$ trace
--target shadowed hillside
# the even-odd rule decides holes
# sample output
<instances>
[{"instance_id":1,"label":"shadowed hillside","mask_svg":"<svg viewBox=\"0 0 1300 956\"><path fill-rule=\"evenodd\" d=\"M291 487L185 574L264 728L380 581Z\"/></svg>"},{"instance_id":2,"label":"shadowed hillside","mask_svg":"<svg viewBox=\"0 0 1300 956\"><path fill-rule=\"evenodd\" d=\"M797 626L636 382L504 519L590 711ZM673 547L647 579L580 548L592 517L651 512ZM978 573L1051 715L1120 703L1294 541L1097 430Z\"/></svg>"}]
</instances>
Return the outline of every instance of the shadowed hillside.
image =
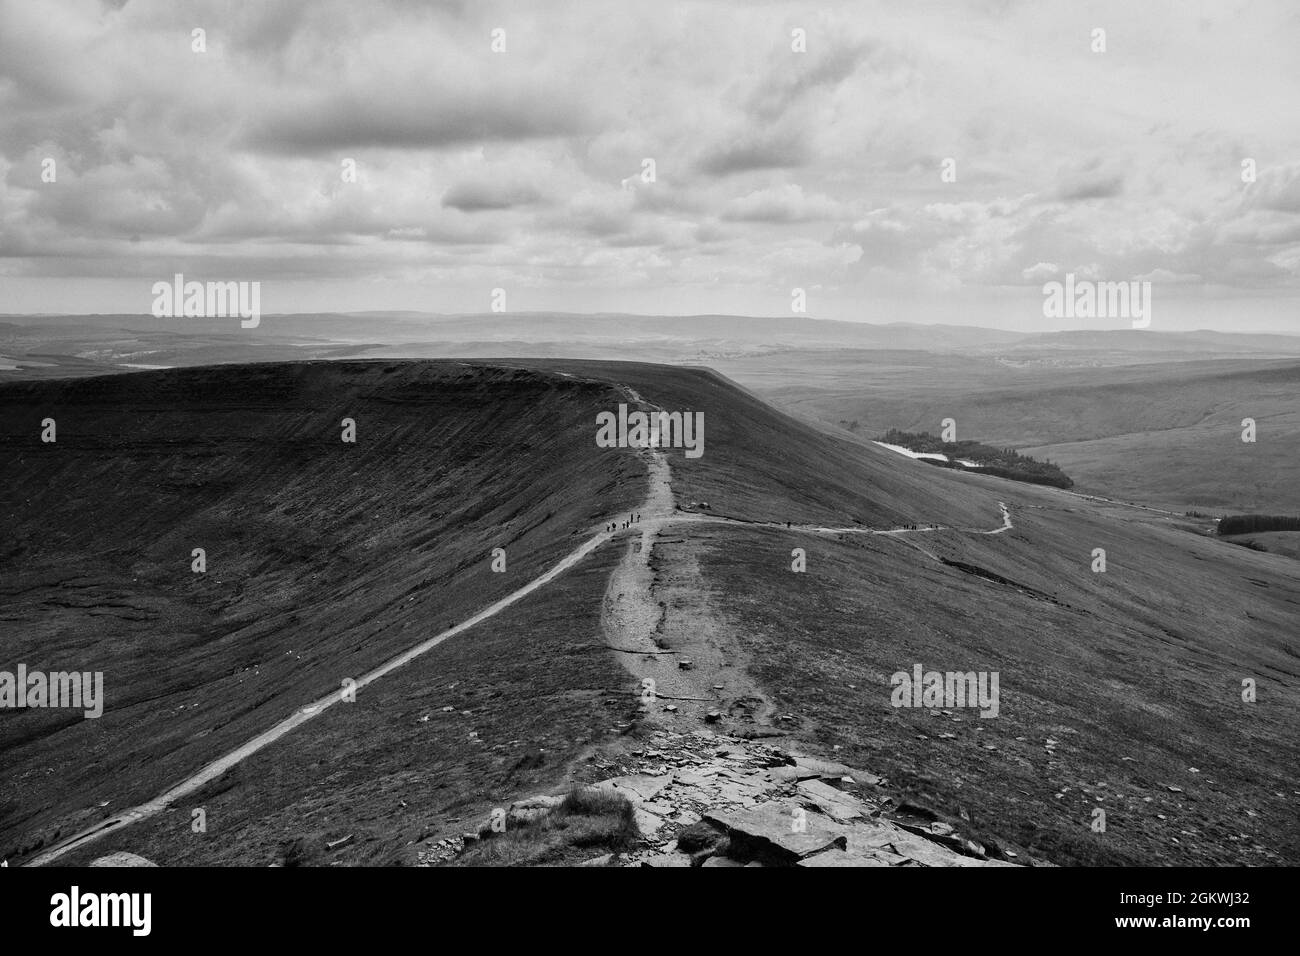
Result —
<instances>
[{"instance_id":1,"label":"shadowed hillside","mask_svg":"<svg viewBox=\"0 0 1300 956\"><path fill-rule=\"evenodd\" d=\"M0 562L5 669L103 671L107 704L97 721L68 710L0 711L0 855L13 853L57 821L108 799L114 806L154 796L176 777L421 639L458 622L543 571L608 514L620 512L642 492L644 468L630 454L591 469L593 409L610 404L612 389L514 369L467 368L451 362L267 365L154 372L0 387L0 507L7 529ZM491 573L489 550L506 549L507 573ZM44 418L57 422L57 443L39 441ZM356 444L341 441L343 418L356 421ZM190 570L195 547L206 551L206 573Z\"/></svg>"}]
</instances>

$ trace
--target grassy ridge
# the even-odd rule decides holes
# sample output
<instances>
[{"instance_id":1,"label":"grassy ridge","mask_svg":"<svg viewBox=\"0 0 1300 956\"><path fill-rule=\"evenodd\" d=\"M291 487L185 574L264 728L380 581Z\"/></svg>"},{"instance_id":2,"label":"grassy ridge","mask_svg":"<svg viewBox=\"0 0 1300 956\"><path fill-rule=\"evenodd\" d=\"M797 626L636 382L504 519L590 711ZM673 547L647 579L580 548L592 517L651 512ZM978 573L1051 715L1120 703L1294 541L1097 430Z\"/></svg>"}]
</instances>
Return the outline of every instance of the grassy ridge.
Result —
<instances>
[{"instance_id":1,"label":"grassy ridge","mask_svg":"<svg viewBox=\"0 0 1300 956\"><path fill-rule=\"evenodd\" d=\"M920 464L896 461L897 455L846 437L842 432L818 429L781 413L725 377L705 368L679 368L632 363L529 361L529 365L627 382L647 400L669 411L691 410L705 413L705 449L702 458L686 459L680 450L668 450L677 502L685 510L705 510L690 503L707 502L712 513L745 519L892 527L904 524L932 522L972 526L996 523L997 499L992 493Z\"/></svg>"}]
</instances>

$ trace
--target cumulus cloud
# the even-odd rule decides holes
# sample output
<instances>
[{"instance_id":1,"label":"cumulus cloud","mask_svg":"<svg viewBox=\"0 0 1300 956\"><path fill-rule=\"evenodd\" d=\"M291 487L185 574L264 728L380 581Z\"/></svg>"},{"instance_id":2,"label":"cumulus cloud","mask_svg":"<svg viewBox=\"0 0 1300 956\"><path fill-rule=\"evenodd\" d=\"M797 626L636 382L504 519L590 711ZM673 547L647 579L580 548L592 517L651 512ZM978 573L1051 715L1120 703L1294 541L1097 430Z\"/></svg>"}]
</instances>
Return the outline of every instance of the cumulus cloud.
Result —
<instances>
[{"instance_id":1,"label":"cumulus cloud","mask_svg":"<svg viewBox=\"0 0 1300 956\"><path fill-rule=\"evenodd\" d=\"M756 190L729 202L722 213L722 218L732 221L745 222L789 223L817 220L832 220L846 213L845 207L829 197L819 194L806 194L799 184L788 183L780 186Z\"/></svg>"},{"instance_id":2,"label":"cumulus cloud","mask_svg":"<svg viewBox=\"0 0 1300 956\"><path fill-rule=\"evenodd\" d=\"M1022 275L1024 279L1031 283L1045 282L1058 274L1060 270L1056 264L1043 262L1039 262L1033 266L1023 270Z\"/></svg>"},{"instance_id":3,"label":"cumulus cloud","mask_svg":"<svg viewBox=\"0 0 1300 956\"><path fill-rule=\"evenodd\" d=\"M1104 278L1148 277L1183 289L1212 288L1216 296L1300 293L1300 131L1276 118L1300 93L1293 61L1300 25L1283 2L1256 4L1250 18L1114 6L1125 36L1142 38L1145 56L1096 58L1072 31L1065 1L974 6L960 19L938 9L882 6L867 24L854 8L729 0L687 5L677 18L632 0L600 4L303 0L233 5L220 0L66 0L54 16L42 1L0 0L0 277L40 280L54 302L74 276L142 276L184 268L211 274L346 280L359 295L387 295L399 280L425 283L418 298L462 284L467 299L432 304L451 311L480 306L484 289L511 280L583 310L588 286L611 285L647 304L716 289L735 290L735 310L787 308L790 283L820 290L816 300L855 318L874 294L922 287L953 293L954 309L987 291L1032 285L1064 271L1091 269ZM790 50L790 29L806 30L807 53ZM207 30L207 53L191 49L194 27ZM507 51L492 52L491 30L506 29ZM1244 158L1256 159L1256 181L1241 180ZM955 159L956 179L941 179L941 159Z\"/></svg>"},{"instance_id":4,"label":"cumulus cloud","mask_svg":"<svg viewBox=\"0 0 1300 956\"><path fill-rule=\"evenodd\" d=\"M707 148L698 160L698 168L706 174L718 177L753 171L788 169L802 166L809 161L812 152L808 134L798 129L775 129L755 128L740 131L737 135L728 137Z\"/></svg>"},{"instance_id":5,"label":"cumulus cloud","mask_svg":"<svg viewBox=\"0 0 1300 956\"><path fill-rule=\"evenodd\" d=\"M1097 199L1106 199L1118 196L1124 191L1124 177L1121 171L1112 167L1100 158L1095 157L1083 166L1066 171L1061 175L1055 198L1066 202Z\"/></svg>"},{"instance_id":6,"label":"cumulus cloud","mask_svg":"<svg viewBox=\"0 0 1300 956\"><path fill-rule=\"evenodd\" d=\"M469 212L504 210L535 203L541 198L539 193L533 186L526 184L479 181L460 183L447 190L441 201L443 206Z\"/></svg>"},{"instance_id":7,"label":"cumulus cloud","mask_svg":"<svg viewBox=\"0 0 1300 956\"><path fill-rule=\"evenodd\" d=\"M576 104L560 102L541 93L518 91L509 100L480 92L428 97L420 90L379 88L370 91L304 95L291 102L279 103L251 122L240 138L240 144L255 150L292 155L307 155L359 149L427 149L495 141L512 141L572 135L587 131L589 122Z\"/></svg>"}]
</instances>

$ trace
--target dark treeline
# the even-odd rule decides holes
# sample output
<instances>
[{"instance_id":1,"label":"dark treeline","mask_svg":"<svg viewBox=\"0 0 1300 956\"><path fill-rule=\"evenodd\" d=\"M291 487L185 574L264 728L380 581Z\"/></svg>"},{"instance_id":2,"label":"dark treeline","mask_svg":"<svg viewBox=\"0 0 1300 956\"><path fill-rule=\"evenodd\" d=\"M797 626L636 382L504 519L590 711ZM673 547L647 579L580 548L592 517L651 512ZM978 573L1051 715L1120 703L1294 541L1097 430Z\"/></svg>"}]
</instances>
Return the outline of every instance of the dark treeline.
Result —
<instances>
[{"instance_id":1,"label":"dark treeline","mask_svg":"<svg viewBox=\"0 0 1300 956\"><path fill-rule=\"evenodd\" d=\"M997 448L973 441L946 442L925 432L917 434L891 429L879 441L901 446L918 453L942 453L952 460L946 463L924 458L929 463L960 470L965 467L954 459L967 459L980 465L978 472L1008 479L1063 488L1072 488L1073 482L1059 467L1049 461L1040 462L1029 456L1024 456L1008 448Z\"/></svg>"},{"instance_id":2,"label":"dark treeline","mask_svg":"<svg viewBox=\"0 0 1300 956\"><path fill-rule=\"evenodd\" d=\"M1218 527L1218 535L1228 535L1272 531L1281 531L1300 530L1300 517L1272 515L1232 515L1221 518Z\"/></svg>"}]
</instances>

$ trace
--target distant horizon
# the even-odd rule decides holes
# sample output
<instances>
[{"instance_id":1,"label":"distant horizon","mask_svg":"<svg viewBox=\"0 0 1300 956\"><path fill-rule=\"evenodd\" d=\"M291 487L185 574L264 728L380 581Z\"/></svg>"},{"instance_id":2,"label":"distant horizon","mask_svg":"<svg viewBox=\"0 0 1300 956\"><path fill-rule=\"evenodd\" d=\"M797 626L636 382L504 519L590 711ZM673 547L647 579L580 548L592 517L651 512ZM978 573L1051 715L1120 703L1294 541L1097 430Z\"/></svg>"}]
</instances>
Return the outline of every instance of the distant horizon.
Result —
<instances>
[{"instance_id":1,"label":"distant horizon","mask_svg":"<svg viewBox=\"0 0 1300 956\"><path fill-rule=\"evenodd\" d=\"M262 313L263 320L279 317L334 316L402 316L439 318L515 318L531 316L553 316L569 318L622 317L644 319L664 318L673 319L710 318L795 322L808 322L888 328L893 326L951 328L1009 333L1025 335L1078 333L1123 332L1182 335L1204 333L1221 335L1264 336L1272 335L1300 339L1300 331L1265 328L1232 329L1228 330L1206 326L1182 328L1133 328L1125 325L1111 326L1077 326L1047 329L1019 328L945 321L903 320L882 321L842 319L804 314L758 314L714 311L702 312L642 312L619 310L584 311L553 309L512 310L507 312L493 312L489 310L444 312L413 309L372 309L280 311ZM56 310L52 311L0 311L0 319L55 317L83 318L122 317L157 318L148 311L122 311L88 312ZM176 318L177 323L199 321L195 319Z\"/></svg>"}]
</instances>

